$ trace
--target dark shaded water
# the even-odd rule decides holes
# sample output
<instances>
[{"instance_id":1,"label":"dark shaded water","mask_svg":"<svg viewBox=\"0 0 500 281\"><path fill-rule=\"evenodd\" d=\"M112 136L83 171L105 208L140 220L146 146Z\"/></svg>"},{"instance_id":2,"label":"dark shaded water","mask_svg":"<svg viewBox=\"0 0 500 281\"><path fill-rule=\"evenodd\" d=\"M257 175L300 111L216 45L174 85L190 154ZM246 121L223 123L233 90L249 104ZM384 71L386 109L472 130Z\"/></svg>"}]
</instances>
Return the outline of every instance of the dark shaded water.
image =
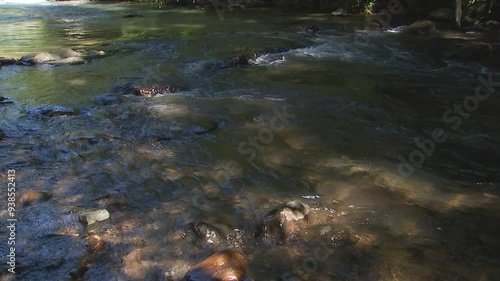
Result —
<instances>
[{"instance_id":1,"label":"dark shaded water","mask_svg":"<svg viewBox=\"0 0 500 281\"><path fill-rule=\"evenodd\" d=\"M216 250L231 247L243 251L249 260L252 280L499 280L499 251L499 147L498 90L478 103L477 109L442 116L475 93L479 77L498 79L498 69L476 63L447 59L419 48L421 39L406 39L399 34L370 32L356 29L364 24L364 18L331 18L327 15L287 13L274 10L227 11L222 22L215 12L192 10L157 10L137 5L46 4L27 5L0 4L0 56L19 56L63 47L103 49L110 55L79 66L6 66L0 69L0 93L16 103L0 105L0 127L8 137L0 142L2 174L2 197L6 196L7 169L16 169L18 196L27 190L51 192L50 200L20 208L17 214L17 242L18 280L69 280L80 275L86 280L180 280L189 267ZM300 200L312 207L312 218L303 235L283 245L253 237L261 217L274 207L289 200ZM123 84L178 83L187 89L180 92L151 98L117 95L112 89ZM224 239L217 245L192 240L186 225L201 220L219 228ZM284 48L284 52L256 57L249 66L222 68L232 56L256 48ZM87 229L77 221L78 213L91 208L107 208L112 218ZM103 251L87 255L87 235L98 234L108 243ZM346 228L358 239L358 243L338 243L328 234ZM67 107L77 113L73 116L47 117L46 105ZM317 24L321 30L316 34L294 32L300 24ZM368 45L354 47L355 34L365 32L369 39ZM442 144L432 140L433 132L440 127L448 137ZM419 155L426 159L414 167L402 165L400 158L420 160ZM2 272L6 272L6 240L2 239ZM124 13L137 12L144 17L122 19ZM415 143L423 143L426 149L434 152L428 157ZM1 218L6 224L7 212L3 199ZM114 99L103 106L103 97ZM84 263L87 270L75 273ZM1 237L9 233L2 227Z\"/></svg>"}]
</instances>

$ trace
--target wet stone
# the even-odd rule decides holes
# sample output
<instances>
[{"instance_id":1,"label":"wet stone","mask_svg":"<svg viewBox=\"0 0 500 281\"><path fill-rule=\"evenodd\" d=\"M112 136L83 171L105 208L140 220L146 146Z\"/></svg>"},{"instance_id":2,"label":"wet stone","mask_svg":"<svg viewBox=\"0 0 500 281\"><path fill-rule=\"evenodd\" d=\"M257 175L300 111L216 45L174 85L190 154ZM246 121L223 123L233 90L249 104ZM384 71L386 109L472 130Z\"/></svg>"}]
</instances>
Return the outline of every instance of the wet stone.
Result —
<instances>
[{"instance_id":1,"label":"wet stone","mask_svg":"<svg viewBox=\"0 0 500 281\"><path fill-rule=\"evenodd\" d=\"M201 262L192 267L186 274L182 280L186 281L248 281L248 266L246 258L242 253L232 250L223 250L225 251L218 252L210 256Z\"/></svg>"},{"instance_id":2,"label":"wet stone","mask_svg":"<svg viewBox=\"0 0 500 281\"><path fill-rule=\"evenodd\" d=\"M5 138L5 134L0 128L0 141L4 139Z\"/></svg>"},{"instance_id":3,"label":"wet stone","mask_svg":"<svg viewBox=\"0 0 500 281\"><path fill-rule=\"evenodd\" d=\"M142 15L135 13L130 13L125 15L121 18L129 18L142 17Z\"/></svg>"},{"instance_id":4,"label":"wet stone","mask_svg":"<svg viewBox=\"0 0 500 281\"><path fill-rule=\"evenodd\" d=\"M93 136L76 136L74 137L69 137L67 140L67 142L71 144L86 145L93 145L99 143L99 139L97 137Z\"/></svg>"},{"instance_id":5,"label":"wet stone","mask_svg":"<svg viewBox=\"0 0 500 281\"><path fill-rule=\"evenodd\" d=\"M89 245L89 251L92 253L97 252L103 249L105 245L105 241L99 236L97 235L94 235L87 237L88 247Z\"/></svg>"},{"instance_id":6,"label":"wet stone","mask_svg":"<svg viewBox=\"0 0 500 281\"><path fill-rule=\"evenodd\" d=\"M211 132L215 131L218 127L218 123L214 121L206 121L208 122L203 122L203 124L195 125L188 126L186 129L187 132L192 133L199 135L202 135Z\"/></svg>"},{"instance_id":7,"label":"wet stone","mask_svg":"<svg viewBox=\"0 0 500 281\"><path fill-rule=\"evenodd\" d=\"M308 227L300 231L299 236L301 240L315 244L320 244L326 246L334 247L338 247L348 245L353 245L357 243L359 239L349 228L333 224L321 224Z\"/></svg>"},{"instance_id":8,"label":"wet stone","mask_svg":"<svg viewBox=\"0 0 500 281\"><path fill-rule=\"evenodd\" d=\"M319 28L315 25L299 25L295 30L296 32L303 33L315 33L319 31Z\"/></svg>"},{"instance_id":9,"label":"wet stone","mask_svg":"<svg viewBox=\"0 0 500 281\"><path fill-rule=\"evenodd\" d=\"M68 111L62 110L45 110L41 112L41 114L47 117L56 117L69 116L73 116L77 114L73 111L67 110Z\"/></svg>"},{"instance_id":10,"label":"wet stone","mask_svg":"<svg viewBox=\"0 0 500 281\"><path fill-rule=\"evenodd\" d=\"M16 64L18 61L18 59L14 58L4 57L0 57L0 67L5 65L9 65Z\"/></svg>"},{"instance_id":11,"label":"wet stone","mask_svg":"<svg viewBox=\"0 0 500 281\"><path fill-rule=\"evenodd\" d=\"M9 104L15 103L14 102L7 99L6 97L0 96L0 105L4 105Z\"/></svg>"},{"instance_id":12,"label":"wet stone","mask_svg":"<svg viewBox=\"0 0 500 281\"><path fill-rule=\"evenodd\" d=\"M280 244L285 243L290 239L296 237L296 236L300 229L307 225L307 220L311 211L309 206L299 201L291 201L274 209L263 217L261 223L257 226L257 230L255 236L263 238L266 241L272 241Z\"/></svg>"},{"instance_id":13,"label":"wet stone","mask_svg":"<svg viewBox=\"0 0 500 281\"><path fill-rule=\"evenodd\" d=\"M205 246L210 245L219 245L223 237L222 233L219 229L212 225L204 222L198 222L196 223L192 223L188 224L187 228L188 232L193 232L195 240Z\"/></svg>"},{"instance_id":14,"label":"wet stone","mask_svg":"<svg viewBox=\"0 0 500 281\"><path fill-rule=\"evenodd\" d=\"M110 218L110 216L109 212L105 209L99 209L97 210L89 211L81 213L79 217L80 221L84 222L88 227L96 222L98 222L103 221L109 218Z\"/></svg>"},{"instance_id":15,"label":"wet stone","mask_svg":"<svg viewBox=\"0 0 500 281\"><path fill-rule=\"evenodd\" d=\"M60 106L50 105L46 105L44 106L38 107L31 110L29 111L32 113L39 114L45 117L49 117L50 118L54 117L73 116L77 114L74 110Z\"/></svg>"},{"instance_id":16,"label":"wet stone","mask_svg":"<svg viewBox=\"0 0 500 281\"><path fill-rule=\"evenodd\" d=\"M131 95L149 97L153 97L160 94L165 94L174 93L183 89L183 87L177 85L167 84L162 85L140 86L134 86L130 84L127 84L116 88L115 87L115 91L119 92L126 95Z\"/></svg>"}]
</instances>

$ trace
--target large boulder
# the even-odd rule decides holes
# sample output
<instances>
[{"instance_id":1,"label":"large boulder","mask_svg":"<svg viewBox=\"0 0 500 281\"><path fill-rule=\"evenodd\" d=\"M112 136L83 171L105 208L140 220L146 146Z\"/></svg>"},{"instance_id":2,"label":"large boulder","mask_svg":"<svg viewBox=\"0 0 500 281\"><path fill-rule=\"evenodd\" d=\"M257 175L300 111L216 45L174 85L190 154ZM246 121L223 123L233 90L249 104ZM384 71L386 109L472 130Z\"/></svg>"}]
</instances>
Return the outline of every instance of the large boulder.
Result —
<instances>
[{"instance_id":1,"label":"large boulder","mask_svg":"<svg viewBox=\"0 0 500 281\"><path fill-rule=\"evenodd\" d=\"M420 20L413 23L407 27L404 31L405 34L418 35L426 35L434 33L436 31L436 27L434 23L434 22L427 20Z\"/></svg>"},{"instance_id":2,"label":"large boulder","mask_svg":"<svg viewBox=\"0 0 500 281\"><path fill-rule=\"evenodd\" d=\"M248 265L245 256L240 252L232 250L224 250L214 254L192 267L186 274L183 279L183 281L245 281L249 280L248 275Z\"/></svg>"}]
</instances>

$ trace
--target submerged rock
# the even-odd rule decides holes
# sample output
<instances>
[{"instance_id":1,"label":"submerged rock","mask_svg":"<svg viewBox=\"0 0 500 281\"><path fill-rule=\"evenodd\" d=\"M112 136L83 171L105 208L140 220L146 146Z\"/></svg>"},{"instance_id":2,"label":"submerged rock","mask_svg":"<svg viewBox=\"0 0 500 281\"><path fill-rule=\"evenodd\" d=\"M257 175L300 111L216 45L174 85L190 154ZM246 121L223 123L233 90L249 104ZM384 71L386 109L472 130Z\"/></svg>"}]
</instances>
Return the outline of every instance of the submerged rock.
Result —
<instances>
[{"instance_id":1,"label":"submerged rock","mask_svg":"<svg viewBox=\"0 0 500 281\"><path fill-rule=\"evenodd\" d=\"M348 13L342 8L338 8L338 9L332 12L331 15L334 16L347 16L350 14Z\"/></svg>"},{"instance_id":2,"label":"submerged rock","mask_svg":"<svg viewBox=\"0 0 500 281\"><path fill-rule=\"evenodd\" d=\"M404 31L405 34L418 35L427 35L435 32L436 31L436 27L434 23L434 22L427 20L420 20L413 23L407 27Z\"/></svg>"},{"instance_id":3,"label":"submerged rock","mask_svg":"<svg viewBox=\"0 0 500 281\"><path fill-rule=\"evenodd\" d=\"M322 244L322 245L335 247L347 245L352 245L356 244L360 240L352 232L349 228L345 227L340 227L336 225L332 224L322 224L304 228L306 229L301 230L299 235L301 239L307 242L318 243Z\"/></svg>"},{"instance_id":4,"label":"submerged rock","mask_svg":"<svg viewBox=\"0 0 500 281\"><path fill-rule=\"evenodd\" d=\"M54 117L71 116L77 115L76 111L70 108L65 107L56 105L44 105L35 108L31 108L27 110L30 114L40 115L44 117L48 117L50 118Z\"/></svg>"},{"instance_id":5,"label":"submerged rock","mask_svg":"<svg viewBox=\"0 0 500 281\"><path fill-rule=\"evenodd\" d=\"M43 111L41 114L47 117L56 117L69 116L73 116L77 114L75 112L70 110L66 111L52 110L46 110L48 111Z\"/></svg>"},{"instance_id":6,"label":"submerged rock","mask_svg":"<svg viewBox=\"0 0 500 281\"><path fill-rule=\"evenodd\" d=\"M81 213L79 217L80 221L84 222L88 226L93 224L97 222L103 221L109 218L110 218L110 216L109 212L105 209L99 209L97 210L89 211Z\"/></svg>"},{"instance_id":7,"label":"submerged rock","mask_svg":"<svg viewBox=\"0 0 500 281\"><path fill-rule=\"evenodd\" d=\"M493 48L490 44L483 42L471 42L469 43L461 44L457 45L455 50L448 54L448 57L455 58L470 60L475 60L483 58L490 56L493 52Z\"/></svg>"},{"instance_id":8,"label":"submerged rock","mask_svg":"<svg viewBox=\"0 0 500 281\"><path fill-rule=\"evenodd\" d=\"M57 64L73 64L71 65L87 63L85 60L100 56L104 56L106 52L93 50L89 51L76 51L68 47L66 48L62 48L54 51L48 52L42 52L30 57L31 56L21 58L21 62L25 64L35 65L44 63Z\"/></svg>"},{"instance_id":9,"label":"submerged rock","mask_svg":"<svg viewBox=\"0 0 500 281\"><path fill-rule=\"evenodd\" d=\"M36 203L48 201L52 196L53 195L46 192L40 191L24 191L26 192L22 192L18 198L18 202L17 203L21 206L28 206Z\"/></svg>"},{"instance_id":10,"label":"submerged rock","mask_svg":"<svg viewBox=\"0 0 500 281\"><path fill-rule=\"evenodd\" d=\"M205 245L216 245L220 244L220 243L223 238L222 232L214 226L204 222L200 222L196 223L190 223L187 230L193 233L197 242L200 242Z\"/></svg>"},{"instance_id":11,"label":"submerged rock","mask_svg":"<svg viewBox=\"0 0 500 281\"><path fill-rule=\"evenodd\" d=\"M188 126L185 130L186 132L191 133L198 135L201 135L215 131L219 126L218 122L217 122L213 120L206 120L198 122L198 124Z\"/></svg>"},{"instance_id":12,"label":"submerged rock","mask_svg":"<svg viewBox=\"0 0 500 281\"><path fill-rule=\"evenodd\" d=\"M132 18L139 17L143 17L142 15L135 13L130 13L125 15L121 18Z\"/></svg>"},{"instance_id":13,"label":"submerged rock","mask_svg":"<svg viewBox=\"0 0 500 281\"><path fill-rule=\"evenodd\" d=\"M301 25L295 28L296 33L297 32L302 33L315 33L319 31L319 28L315 25Z\"/></svg>"},{"instance_id":14,"label":"submerged rock","mask_svg":"<svg viewBox=\"0 0 500 281\"><path fill-rule=\"evenodd\" d=\"M5 137L5 136L4 132L0 129L0 141L4 139Z\"/></svg>"},{"instance_id":15,"label":"submerged rock","mask_svg":"<svg viewBox=\"0 0 500 281\"><path fill-rule=\"evenodd\" d=\"M97 252L103 249L105 245L105 241L99 236L97 235L94 235L87 237L88 247L89 245L89 251L92 253Z\"/></svg>"},{"instance_id":16,"label":"submerged rock","mask_svg":"<svg viewBox=\"0 0 500 281\"><path fill-rule=\"evenodd\" d=\"M296 236L299 231L307 222L307 218L311 211L309 206L299 201L292 201L274 209L263 217L261 223L257 226L257 230L255 236L263 238L265 240L270 240L279 243L286 243L287 240Z\"/></svg>"},{"instance_id":17,"label":"submerged rock","mask_svg":"<svg viewBox=\"0 0 500 281\"><path fill-rule=\"evenodd\" d=\"M125 85L115 88L115 91L125 94L134 95L138 96L153 97L159 94L163 94L174 93L182 89L183 87L175 85L169 84L160 85L144 86L134 86L130 84L125 84Z\"/></svg>"},{"instance_id":18,"label":"submerged rock","mask_svg":"<svg viewBox=\"0 0 500 281\"><path fill-rule=\"evenodd\" d=\"M186 274L183 279L183 281L244 281L248 280L248 266L246 258L242 253L232 250L223 250L225 251L218 252L210 256L201 262L192 267Z\"/></svg>"}]
</instances>

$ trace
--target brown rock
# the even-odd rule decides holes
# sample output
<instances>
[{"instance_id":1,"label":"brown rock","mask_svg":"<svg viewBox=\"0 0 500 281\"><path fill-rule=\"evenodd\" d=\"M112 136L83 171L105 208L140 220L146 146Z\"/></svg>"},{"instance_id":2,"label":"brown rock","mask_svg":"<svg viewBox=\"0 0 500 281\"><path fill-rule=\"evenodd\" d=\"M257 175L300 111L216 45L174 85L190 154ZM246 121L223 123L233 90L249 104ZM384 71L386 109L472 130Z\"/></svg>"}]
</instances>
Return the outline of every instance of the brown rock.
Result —
<instances>
[{"instance_id":1,"label":"brown rock","mask_svg":"<svg viewBox=\"0 0 500 281\"><path fill-rule=\"evenodd\" d=\"M186 274L183 279L185 281L241 281L248 280L248 267L246 258L242 253L232 250L223 250L225 251L218 252L210 256L201 262L192 267Z\"/></svg>"},{"instance_id":2,"label":"brown rock","mask_svg":"<svg viewBox=\"0 0 500 281\"><path fill-rule=\"evenodd\" d=\"M97 252L103 249L105 245L105 241L99 236L97 235L93 235L89 237L88 236L87 240L89 247L89 251L92 253Z\"/></svg>"},{"instance_id":3,"label":"brown rock","mask_svg":"<svg viewBox=\"0 0 500 281\"><path fill-rule=\"evenodd\" d=\"M22 206L28 206L35 203L44 202L50 199L52 196L51 194L41 191L28 191L21 193L21 194L18 198L18 204Z\"/></svg>"}]
</instances>

